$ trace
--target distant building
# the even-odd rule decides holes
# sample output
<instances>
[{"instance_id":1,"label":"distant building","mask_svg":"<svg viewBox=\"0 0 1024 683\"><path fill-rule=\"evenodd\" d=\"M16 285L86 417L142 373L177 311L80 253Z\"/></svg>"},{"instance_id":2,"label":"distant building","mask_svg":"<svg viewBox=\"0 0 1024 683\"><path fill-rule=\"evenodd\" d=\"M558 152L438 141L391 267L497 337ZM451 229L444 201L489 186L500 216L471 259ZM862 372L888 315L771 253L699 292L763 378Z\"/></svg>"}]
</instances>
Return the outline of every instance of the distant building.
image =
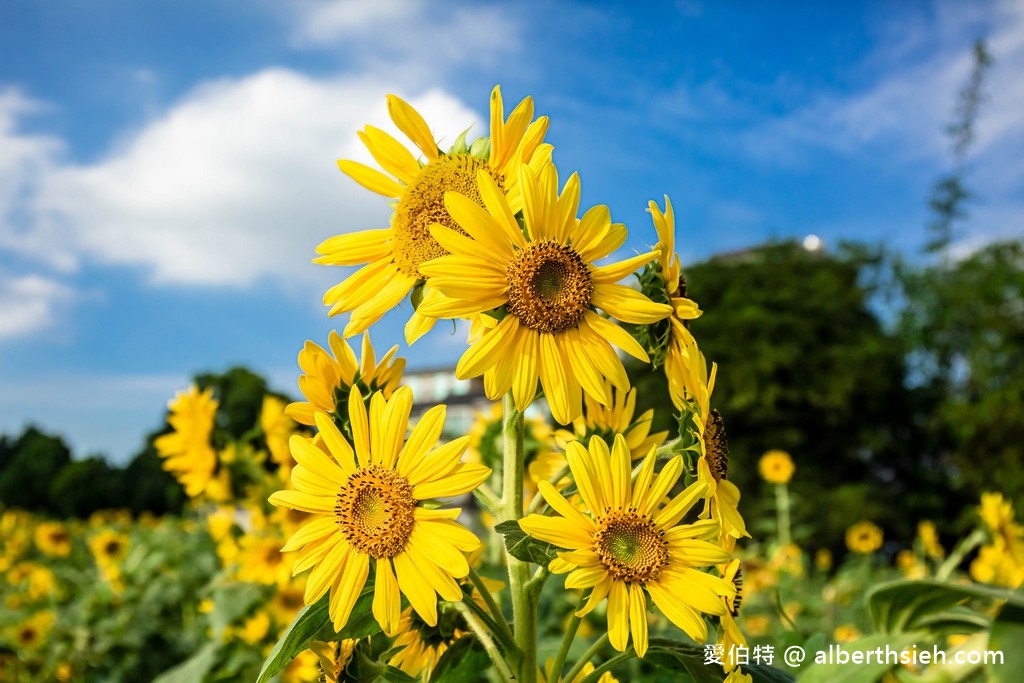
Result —
<instances>
[{"instance_id":1,"label":"distant building","mask_svg":"<svg viewBox=\"0 0 1024 683\"><path fill-rule=\"evenodd\" d=\"M415 421L427 410L436 405L443 403L447 406L445 426L445 432L452 434L466 434L473 423L476 413L489 410L492 403L485 395L482 377L465 380L456 379L454 367L437 367L403 373L403 383L413 391L414 403L411 414L411 420Z\"/></svg>"}]
</instances>

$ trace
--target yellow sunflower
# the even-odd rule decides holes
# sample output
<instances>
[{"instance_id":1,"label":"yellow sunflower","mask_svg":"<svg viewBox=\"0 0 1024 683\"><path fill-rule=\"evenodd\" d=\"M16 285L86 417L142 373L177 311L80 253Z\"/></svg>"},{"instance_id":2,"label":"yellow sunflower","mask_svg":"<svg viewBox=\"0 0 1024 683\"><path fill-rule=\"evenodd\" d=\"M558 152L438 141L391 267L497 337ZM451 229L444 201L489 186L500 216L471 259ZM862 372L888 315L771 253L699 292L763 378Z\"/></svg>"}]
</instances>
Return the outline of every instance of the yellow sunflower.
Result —
<instances>
[{"instance_id":1,"label":"yellow sunflower","mask_svg":"<svg viewBox=\"0 0 1024 683\"><path fill-rule=\"evenodd\" d=\"M481 544L474 535L455 521L460 509L429 509L418 502L461 495L473 489L491 475L489 467L459 462L470 437L462 437L432 450L443 429L445 405L429 409L419 420L406 441L405 436L413 398L408 387L400 387L387 401L379 391L372 396L368 412L359 393L350 393L348 409L353 438L351 446L326 414L318 412L314 418L329 455L308 440L294 435L289 445L297 464L291 475L296 490L277 491L269 499L273 504L312 513L312 520L299 529L282 548L283 552L299 550L293 570L297 573L312 567L304 594L305 604L313 604L330 590L329 613L337 631L344 626L368 576L371 560L376 572L372 612L387 635L398 633L401 591L426 624L437 624L436 597L460 601L463 593L455 579L467 576L470 568L463 553L476 549Z\"/></svg>"},{"instance_id":2,"label":"yellow sunflower","mask_svg":"<svg viewBox=\"0 0 1024 683\"><path fill-rule=\"evenodd\" d=\"M717 642L723 646L724 652L733 653L738 647L747 648L747 642L736 621L742 602L742 584L740 559L733 559L721 569L724 580L731 582L736 589L735 595L724 598L727 609L725 614L720 616L720 628ZM727 672L732 671L735 666L734 658L728 655L723 661L723 669Z\"/></svg>"},{"instance_id":3,"label":"yellow sunflower","mask_svg":"<svg viewBox=\"0 0 1024 683\"><path fill-rule=\"evenodd\" d=\"M380 390L388 399L401 381L406 362L404 358L394 358L399 346L393 346L378 362L368 333L363 335L361 358L358 362L351 346L335 331L331 331L328 340L330 352L311 341L307 341L298 357L298 363L304 374L298 378L299 389L307 401L290 403L284 413L302 425L315 426L314 416L316 412L325 412L332 416L346 413L349 394L354 386L367 395Z\"/></svg>"},{"instance_id":4,"label":"yellow sunflower","mask_svg":"<svg viewBox=\"0 0 1024 683\"><path fill-rule=\"evenodd\" d=\"M35 543L40 552L46 555L56 557L67 557L71 551L71 537L66 525L60 522L42 522L35 528Z\"/></svg>"},{"instance_id":5,"label":"yellow sunflower","mask_svg":"<svg viewBox=\"0 0 1024 683\"><path fill-rule=\"evenodd\" d=\"M713 364L709 375L705 358L695 344L685 353L689 363L684 364L681 381L686 391L685 395L695 409L693 420L702 454L698 462L698 478L708 483L709 495L704 514L721 521L720 545L731 551L737 539L750 536L738 508L740 492L737 486L728 480L728 445L723 420L718 411L710 408L710 396L713 391L718 365Z\"/></svg>"},{"instance_id":6,"label":"yellow sunflower","mask_svg":"<svg viewBox=\"0 0 1024 683\"><path fill-rule=\"evenodd\" d=\"M172 472L178 481L183 485L188 496L195 497L203 493L212 477L216 466L216 454L210 443L210 437L214 424L218 403L213 397L213 388L208 388L201 393L195 385L191 385L188 390L180 392L169 404L170 413L168 421L174 431L156 439L154 444L160 456L166 459L163 465L164 469Z\"/></svg>"},{"instance_id":7,"label":"yellow sunflower","mask_svg":"<svg viewBox=\"0 0 1024 683\"><path fill-rule=\"evenodd\" d=\"M430 675L443 653L460 638L468 634L457 613L451 614L447 624L443 618L440 623L433 626L426 624L409 608L404 611L399 622L399 634L391 648L403 648L389 660L389 664L398 668L413 677L429 680Z\"/></svg>"},{"instance_id":8,"label":"yellow sunflower","mask_svg":"<svg viewBox=\"0 0 1024 683\"><path fill-rule=\"evenodd\" d=\"M49 610L43 610L32 615L14 627L12 636L15 646L22 651L29 651L38 649L44 642L55 620L55 613Z\"/></svg>"},{"instance_id":9,"label":"yellow sunflower","mask_svg":"<svg viewBox=\"0 0 1024 683\"><path fill-rule=\"evenodd\" d=\"M855 553L862 554L868 554L873 553L881 548L884 536L881 528L869 521L860 521L849 528L846 533L845 538L846 544L849 550Z\"/></svg>"},{"instance_id":10,"label":"yellow sunflower","mask_svg":"<svg viewBox=\"0 0 1024 683\"><path fill-rule=\"evenodd\" d=\"M696 481L663 506L661 502L683 473L683 457L675 456L656 477L654 472L655 458L653 450L643 461L634 484L631 480L631 459L624 437L618 435L610 451L602 439L592 438L588 449L576 441L569 444L567 455L572 473L588 512L578 510L547 482L540 482L541 493L559 516L530 515L519 521L523 531L532 536L570 551L560 552L548 567L555 573L571 572L565 582L566 589L593 589L578 616L586 614L606 598L609 641L618 651L624 651L631 634L636 655L642 657L647 649L647 594L673 623L699 643L707 639L707 628L702 613L721 616L728 610L723 597L736 595L732 583L697 569L730 561L728 553L707 540L718 536L718 522L706 519L689 525L679 522L709 489L706 481Z\"/></svg>"},{"instance_id":11,"label":"yellow sunflower","mask_svg":"<svg viewBox=\"0 0 1024 683\"><path fill-rule=\"evenodd\" d=\"M654 409L646 411L634 421L633 417L636 406L636 388L631 388L627 393L616 389L605 379L606 393L612 399L606 403L601 403L588 395L584 395L584 414L573 421L573 431L560 430L555 433L557 444L563 448L571 440L586 442L590 436L599 435L611 444L615 434L623 434L634 460L641 458L647 454L651 448L662 445L668 434L667 431L649 434L654 414Z\"/></svg>"},{"instance_id":12,"label":"yellow sunflower","mask_svg":"<svg viewBox=\"0 0 1024 683\"><path fill-rule=\"evenodd\" d=\"M126 556L129 548L129 538L123 534L113 530L106 530L96 535L89 540L89 546L98 565L103 569L117 568Z\"/></svg>"},{"instance_id":13,"label":"yellow sunflower","mask_svg":"<svg viewBox=\"0 0 1024 683\"><path fill-rule=\"evenodd\" d=\"M647 268L641 279L645 284L644 291L651 291L655 301L667 301L672 308L672 314L666 322L651 328L645 333L650 337L649 344L654 354L655 365L663 363L671 397L677 409L681 409L685 398L684 386L681 380L685 373L685 367L689 361L689 349L695 348L696 343L689 329L689 322L699 317L702 313L697 304L686 296L685 280L681 272L679 258L675 251L675 226L673 206L666 195L664 213L653 200L649 202L649 208L659 240L656 249L658 256L656 262Z\"/></svg>"},{"instance_id":14,"label":"yellow sunflower","mask_svg":"<svg viewBox=\"0 0 1024 683\"><path fill-rule=\"evenodd\" d=\"M630 382L613 345L646 362L649 356L627 331L595 312L595 307L624 322L647 324L670 314L670 306L657 304L619 281L655 257L655 251L601 267L592 264L620 247L627 236L624 225L612 224L607 206L596 206L577 219L580 191L578 175L572 174L559 196L556 167L547 162L536 175L528 166L519 167L519 184L524 196L525 235L514 217L515 211L491 176L483 171L477 175L485 210L472 198L456 193L445 194L445 205L462 232L437 224L430 232L450 254L421 265L421 271L431 277L432 289L421 305L421 312L434 317L464 317L498 310L502 320L470 346L457 364L456 375L464 379L484 374L485 392L493 400L511 389L520 413L534 400L538 378L556 421L566 425L583 413L582 391L603 403L609 402L604 380L626 392Z\"/></svg>"},{"instance_id":15,"label":"yellow sunflower","mask_svg":"<svg viewBox=\"0 0 1024 683\"><path fill-rule=\"evenodd\" d=\"M795 466L789 453L775 448L764 453L758 463L759 472L763 480L772 484L787 484L791 479L795 470Z\"/></svg>"},{"instance_id":16,"label":"yellow sunflower","mask_svg":"<svg viewBox=\"0 0 1024 683\"><path fill-rule=\"evenodd\" d=\"M316 654L319 662L320 676L317 680L327 683L340 683L343 679L345 668L352 657L357 641L352 639L345 639L339 642L328 642L314 641L310 643L310 650ZM306 677L303 682L310 680Z\"/></svg>"},{"instance_id":17,"label":"yellow sunflower","mask_svg":"<svg viewBox=\"0 0 1024 683\"><path fill-rule=\"evenodd\" d=\"M481 145L468 149L462 138L448 154L441 152L426 122L414 108L394 94L387 97L390 118L427 158L424 164L389 134L371 125L358 134L374 158L392 177L356 161L339 160L341 170L367 189L396 201L390 227L334 236L318 245L315 263L346 266L367 265L324 294L324 304L331 307L329 315L353 312L344 334L347 338L365 330L406 297L426 276L419 267L423 262L448 252L430 234L430 225L437 223L456 228L443 202L445 191L460 191L481 205L476 186L476 173L481 170L491 176L514 207L523 204L516 171L520 165L550 158L551 145L541 145L549 122L546 116L533 121L533 99L525 97L505 121L501 90L495 86L490 98L490 148L474 154ZM417 311L405 329L409 344L432 327L434 321Z\"/></svg>"},{"instance_id":18,"label":"yellow sunflower","mask_svg":"<svg viewBox=\"0 0 1024 683\"><path fill-rule=\"evenodd\" d=\"M242 536L238 543L239 554L237 560L238 566L237 577L239 581L271 585L275 585L281 588L288 584L292 574L294 560L292 556L283 554L280 549L283 539L269 531L265 534L249 533Z\"/></svg>"},{"instance_id":19,"label":"yellow sunflower","mask_svg":"<svg viewBox=\"0 0 1024 683\"><path fill-rule=\"evenodd\" d=\"M260 424L271 458L283 468L289 469L292 462L288 447L288 440L295 430L296 425L291 418L285 414L286 404L284 400L268 394L264 396L260 416Z\"/></svg>"}]
</instances>

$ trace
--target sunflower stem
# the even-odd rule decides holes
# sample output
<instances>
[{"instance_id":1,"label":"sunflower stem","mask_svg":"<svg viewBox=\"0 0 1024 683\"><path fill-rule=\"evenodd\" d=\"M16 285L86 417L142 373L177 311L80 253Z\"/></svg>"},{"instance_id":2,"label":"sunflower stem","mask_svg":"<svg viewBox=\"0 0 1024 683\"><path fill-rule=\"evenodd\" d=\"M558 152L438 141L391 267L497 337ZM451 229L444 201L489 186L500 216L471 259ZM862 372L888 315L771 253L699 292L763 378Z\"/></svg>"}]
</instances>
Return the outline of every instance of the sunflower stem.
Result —
<instances>
[{"instance_id":1,"label":"sunflower stem","mask_svg":"<svg viewBox=\"0 0 1024 683\"><path fill-rule=\"evenodd\" d=\"M588 648L565 677L565 681L572 681L577 677L585 666L604 646L608 641L609 637L607 631ZM613 661L618 658L613 658Z\"/></svg>"},{"instance_id":2,"label":"sunflower stem","mask_svg":"<svg viewBox=\"0 0 1024 683\"><path fill-rule=\"evenodd\" d=\"M531 599L538 600L546 580L550 573L547 567L541 565L534 573L527 586Z\"/></svg>"},{"instance_id":3,"label":"sunflower stem","mask_svg":"<svg viewBox=\"0 0 1024 683\"><path fill-rule=\"evenodd\" d=\"M531 598L528 586L530 575L529 563L518 559L506 552L513 612L513 627L516 644L523 653L519 666L518 681L522 683L536 683L537 668L536 635L536 604ZM510 391L503 397L503 476L502 521L520 520L523 513L524 436L522 415L516 409L513 397Z\"/></svg>"},{"instance_id":4,"label":"sunflower stem","mask_svg":"<svg viewBox=\"0 0 1024 683\"><path fill-rule=\"evenodd\" d=\"M507 637L508 642L515 643L515 638L506 621L500 608L495 601L493 597L476 570L471 567L470 570L469 578L480 594L491 616L501 630L503 635Z\"/></svg>"},{"instance_id":5,"label":"sunflower stem","mask_svg":"<svg viewBox=\"0 0 1024 683\"><path fill-rule=\"evenodd\" d=\"M505 683L511 683L517 678L509 665L502 656L490 635L488 631L472 611L463 603L453 603L457 611L461 613L469 627L474 633L490 658Z\"/></svg>"},{"instance_id":6,"label":"sunflower stem","mask_svg":"<svg viewBox=\"0 0 1024 683\"><path fill-rule=\"evenodd\" d=\"M577 614L584 606L586 601L582 594L575 609L572 614L559 649L554 660L552 668L548 679L548 683L559 683L563 667L569 651L582 620Z\"/></svg>"},{"instance_id":7,"label":"sunflower stem","mask_svg":"<svg viewBox=\"0 0 1024 683\"><path fill-rule=\"evenodd\" d=\"M775 488L777 520L777 536L780 546L784 547L791 543L790 508L790 501L788 493L788 486L785 484L776 484Z\"/></svg>"},{"instance_id":8,"label":"sunflower stem","mask_svg":"<svg viewBox=\"0 0 1024 683\"><path fill-rule=\"evenodd\" d=\"M515 643L511 631L507 628L507 624L503 624L504 629L489 615L487 611L468 596L464 596L462 603L474 613L482 624L496 640L499 646L508 656L513 665L520 659L521 653Z\"/></svg>"},{"instance_id":9,"label":"sunflower stem","mask_svg":"<svg viewBox=\"0 0 1024 683\"><path fill-rule=\"evenodd\" d=\"M480 503L491 513L496 514L501 510L502 501L496 493L484 482L474 490L474 494Z\"/></svg>"},{"instance_id":10,"label":"sunflower stem","mask_svg":"<svg viewBox=\"0 0 1024 683\"><path fill-rule=\"evenodd\" d=\"M602 675L620 663L628 660L635 655L631 652L627 652L615 656L598 666L589 674L583 679L582 683L597 683Z\"/></svg>"},{"instance_id":11,"label":"sunflower stem","mask_svg":"<svg viewBox=\"0 0 1024 683\"><path fill-rule=\"evenodd\" d=\"M974 529L971 533L957 544L943 563L936 570L935 578L941 580L947 579L969 553L975 548L981 545L989 537L986 531L982 526Z\"/></svg>"}]
</instances>

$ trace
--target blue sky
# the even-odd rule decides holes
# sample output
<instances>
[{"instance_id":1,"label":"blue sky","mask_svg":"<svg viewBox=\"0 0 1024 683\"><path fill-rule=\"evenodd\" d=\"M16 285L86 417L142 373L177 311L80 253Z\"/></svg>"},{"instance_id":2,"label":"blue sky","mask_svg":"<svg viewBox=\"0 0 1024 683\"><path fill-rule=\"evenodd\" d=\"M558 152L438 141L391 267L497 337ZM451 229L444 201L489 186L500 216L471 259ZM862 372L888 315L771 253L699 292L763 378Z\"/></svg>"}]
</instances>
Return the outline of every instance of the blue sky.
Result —
<instances>
[{"instance_id":1,"label":"blue sky","mask_svg":"<svg viewBox=\"0 0 1024 683\"><path fill-rule=\"evenodd\" d=\"M98 451L122 462L140 447L143 433L160 426L164 404L194 373L244 364L266 375L275 389L295 393L296 354L306 338L325 344L328 331L345 320L327 318L320 296L345 273L308 263L316 244L332 234L387 224L388 208L337 171L336 158L368 159L354 132L368 123L388 128L383 96L395 91L422 110L436 133L449 141L470 124L481 135L490 88L500 82L508 104L530 94L551 123L549 138L562 173L581 172L584 206L603 202L632 231L626 252L654 242L645 203L668 193L677 207L678 243L685 262L775 238L818 234L830 245L843 238L879 242L910 252L923 244L929 186L950 166L943 130L970 67L970 44L984 35L995 58L969 169L979 196L954 249L966 251L990 240L1024 235L1024 4L1019 2L665 3L447 3L406 0L335 2L70 0L59 3L0 3L0 432L14 433L30 422L66 436L79 456ZM465 339L446 326L412 348L410 367L456 359ZM399 342L404 310L385 319L372 333L379 348Z\"/></svg>"}]
</instances>

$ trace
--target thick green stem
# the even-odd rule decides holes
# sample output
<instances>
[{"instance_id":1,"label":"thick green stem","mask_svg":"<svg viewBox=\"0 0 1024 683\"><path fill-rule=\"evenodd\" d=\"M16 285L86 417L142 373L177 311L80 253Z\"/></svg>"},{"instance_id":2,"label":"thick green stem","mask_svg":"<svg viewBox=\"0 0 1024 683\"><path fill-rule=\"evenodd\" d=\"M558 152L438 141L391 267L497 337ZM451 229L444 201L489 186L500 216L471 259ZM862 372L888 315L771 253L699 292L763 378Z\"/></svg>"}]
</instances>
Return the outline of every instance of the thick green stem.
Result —
<instances>
[{"instance_id":1,"label":"thick green stem","mask_svg":"<svg viewBox=\"0 0 1024 683\"><path fill-rule=\"evenodd\" d=\"M785 484L776 484L775 489L776 496L777 528L778 541L781 546L787 546L791 541L790 508L790 502L788 492L788 486Z\"/></svg>"},{"instance_id":2,"label":"thick green stem","mask_svg":"<svg viewBox=\"0 0 1024 683\"><path fill-rule=\"evenodd\" d=\"M561 673L570 648L583 618L576 616L576 612L583 608L585 604L585 598L581 595L579 602L571 617L559 649L554 660L552 669L548 678L548 683L558 683L561 679Z\"/></svg>"},{"instance_id":3,"label":"thick green stem","mask_svg":"<svg viewBox=\"0 0 1024 683\"><path fill-rule=\"evenodd\" d=\"M595 641L584 653L569 672L565 675L564 681L572 681L579 675L586 664L602 649L609 639L608 633L606 631L602 636Z\"/></svg>"},{"instance_id":4,"label":"thick green stem","mask_svg":"<svg viewBox=\"0 0 1024 683\"><path fill-rule=\"evenodd\" d=\"M537 669L536 632L536 604L529 592L530 565L506 553L513 612L513 627L516 644L523 654L519 667L518 681L525 683L536 683ZM524 441L522 415L516 410L512 394L508 393L503 398L503 480L502 521L519 520L523 513Z\"/></svg>"}]
</instances>

